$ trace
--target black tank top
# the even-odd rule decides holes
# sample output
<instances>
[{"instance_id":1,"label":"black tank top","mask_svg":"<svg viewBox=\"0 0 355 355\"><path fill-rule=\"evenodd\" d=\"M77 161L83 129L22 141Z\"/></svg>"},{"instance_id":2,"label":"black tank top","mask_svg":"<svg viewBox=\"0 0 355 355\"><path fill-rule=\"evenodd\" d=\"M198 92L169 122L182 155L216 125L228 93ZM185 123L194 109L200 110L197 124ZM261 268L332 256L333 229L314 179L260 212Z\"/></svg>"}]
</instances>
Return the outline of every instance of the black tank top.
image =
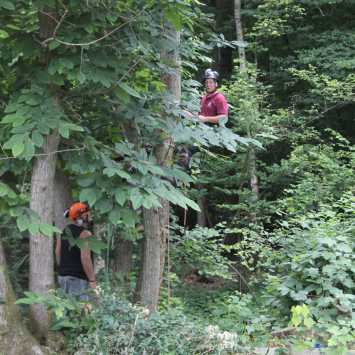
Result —
<instances>
[{"instance_id":1,"label":"black tank top","mask_svg":"<svg viewBox=\"0 0 355 355\"><path fill-rule=\"evenodd\" d=\"M79 247L72 243L77 241L81 233L85 228L72 224L66 227L63 231L61 237L61 250L59 270L59 276L73 276L77 277L81 279L88 280L84 270L82 266L81 259L81 251Z\"/></svg>"}]
</instances>

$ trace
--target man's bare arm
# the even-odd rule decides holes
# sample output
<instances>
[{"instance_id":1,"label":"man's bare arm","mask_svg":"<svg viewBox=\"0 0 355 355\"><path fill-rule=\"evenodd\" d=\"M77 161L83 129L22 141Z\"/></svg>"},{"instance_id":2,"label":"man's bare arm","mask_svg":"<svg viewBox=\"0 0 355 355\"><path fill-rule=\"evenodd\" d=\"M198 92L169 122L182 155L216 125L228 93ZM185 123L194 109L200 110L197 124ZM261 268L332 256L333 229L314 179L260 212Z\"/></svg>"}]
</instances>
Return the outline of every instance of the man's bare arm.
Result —
<instances>
[{"instance_id":1,"label":"man's bare arm","mask_svg":"<svg viewBox=\"0 0 355 355\"><path fill-rule=\"evenodd\" d=\"M56 246L55 250L56 262L59 267L60 264L61 247L61 239L60 235L57 235L56 240Z\"/></svg>"},{"instance_id":2,"label":"man's bare arm","mask_svg":"<svg viewBox=\"0 0 355 355\"><path fill-rule=\"evenodd\" d=\"M219 123L220 119L221 119L228 116L224 114L220 114L222 115L211 116L207 116L199 115L198 117L201 122L208 123L215 123L213 124Z\"/></svg>"},{"instance_id":3,"label":"man's bare arm","mask_svg":"<svg viewBox=\"0 0 355 355\"><path fill-rule=\"evenodd\" d=\"M96 288L96 280L95 276L93 263L91 255L91 251L89 247L89 243L87 242L86 241L84 247L81 248L81 262L86 275L92 288ZM88 238L92 235L90 231L84 230L80 235L80 239L84 239L84 240Z\"/></svg>"}]
</instances>

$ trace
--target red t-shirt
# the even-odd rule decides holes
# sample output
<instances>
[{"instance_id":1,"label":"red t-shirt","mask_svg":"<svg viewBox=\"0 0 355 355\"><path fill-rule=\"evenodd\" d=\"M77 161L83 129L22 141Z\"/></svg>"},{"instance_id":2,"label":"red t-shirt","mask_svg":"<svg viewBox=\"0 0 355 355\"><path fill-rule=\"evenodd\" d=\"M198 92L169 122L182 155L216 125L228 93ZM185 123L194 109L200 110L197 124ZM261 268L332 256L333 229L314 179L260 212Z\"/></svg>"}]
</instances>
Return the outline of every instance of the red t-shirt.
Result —
<instances>
[{"instance_id":1,"label":"red t-shirt","mask_svg":"<svg viewBox=\"0 0 355 355\"><path fill-rule=\"evenodd\" d=\"M204 116L228 115L228 105L224 95L218 92L214 92L210 94L208 94L203 96L201 100L201 107L200 114Z\"/></svg>"}]
</instances>

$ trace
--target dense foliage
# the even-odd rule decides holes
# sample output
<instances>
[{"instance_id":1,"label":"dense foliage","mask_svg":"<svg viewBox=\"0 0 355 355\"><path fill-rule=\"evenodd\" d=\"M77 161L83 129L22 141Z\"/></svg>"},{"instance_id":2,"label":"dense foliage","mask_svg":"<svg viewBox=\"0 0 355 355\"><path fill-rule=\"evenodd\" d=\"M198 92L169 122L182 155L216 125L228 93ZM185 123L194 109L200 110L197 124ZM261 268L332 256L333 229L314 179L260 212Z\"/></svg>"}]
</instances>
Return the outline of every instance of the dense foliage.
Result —
<instances>
[{"instance_id":1,"label":"dense foliage","mask_svg":"<svg viewBox=\"0 0 355 355\"><path fill-rule=\"evenodd\" d=\"M316 343L329 353L344 354L354 346L355 328L354 270L355 152L354 148L355 78L353 1L295 0L261 0L244 2L241 13L245 42L236 41L232 1L163 0L159 1L84 1L0 0L0 238L6 249L10 272L19 299L27 289L28 271L28 235L43 234L51 237L59 229L42 221L29 207L32 169L49 135L57 132L60 136L56 169L68 177L73 198L87 201L93 209L101 240L94 240L90 247L106 262L98 277L101 281L100 295L91 312L84 312L80 303L53 292L46 297L27 292L18 304L43 303L54 313L53 330L64 330L68 352L79 350L92 354L151 354L216 354L247 353L256 347L274 346L285 350L297 347L313 348ZM142 210L160 207L163 198L174 206L169 223L170 233L160 295L159 312L150 317L145 308L132 303L139 276L140 250L144 235L142 231ZM199 112L200 74L207 66L217 67L223 75L221 89L230 103L229 119L214 128L185 117L184 110ZM163 165L155 153L169 136L176 145L195 146L188 169L182 169L177 155ZM177 69L163 56L179 49L182 84L181 103L168 90L165 78ZM133 253L130 273L124 278L114 271L115 250L122 240L131 241ZM238 46L245 48L248 62L246 73L239 68ZM181 42L177 48L169 32L172 28L180 33ZM205 216L203 225L196 227L194 210ZM251 176L256 173L258 194L251 189Z\"/></svg>"}]
</instances>

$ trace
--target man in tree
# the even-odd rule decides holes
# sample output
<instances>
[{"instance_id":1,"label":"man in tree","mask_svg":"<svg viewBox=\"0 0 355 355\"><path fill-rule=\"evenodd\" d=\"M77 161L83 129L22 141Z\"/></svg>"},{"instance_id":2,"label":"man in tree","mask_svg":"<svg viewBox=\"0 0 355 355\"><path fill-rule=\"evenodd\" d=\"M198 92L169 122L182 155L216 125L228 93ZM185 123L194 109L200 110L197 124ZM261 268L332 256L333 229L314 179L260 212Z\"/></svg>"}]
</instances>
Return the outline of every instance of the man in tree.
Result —
<instances>
[{"instance_id":1,"label":"man in tree","mask_svg":"<svg viewBox=\"0 0 355 355\"><path fill-rule=\"evenodd\" d=\"M221 118L228 117L228 105L224 95L217 91L218 85L218 79L219 75L217 71L213 71L212 69L207 69L204 74L204 83L206 94L202 98L200 106L200 112L198 117L201 122L207 123L218 124Z\"/></svg>"},{"instance_id":2,"label":"man in tree","mask_svg":"<svg viewBox=\"0 0 355 355\"><path fill-rule=\"evenodd\" d=\"M64 290L68 295L78 296L80 300L85 301L89 300L87 293L89 288L96 289L96 282L91 251L89 247L87 238L93 235L89 230L90 220L90 208L84 203L80 202L76 202L65 212L65 216L70 219L73 223L68 225L63 231L61 237L57 237L56 252L56 258L59 269L58 281L60 288Z\"/></svg>"},{"instance_id":3,"label":"man in tree","mask_svg":"<svg viewBox=\"0 0 355 355\"><path fill-rule=\"evenodd\" d=\"M228 104L223 94L222 94L217 91L218 85L218 79L219 75L218 72L211 69L206 69L204 74L203 81L205 88L206 94L202 97L200 105L200 111L197 117L198 117L199 121L206 123L209 125L215 125L219 123L220 119L224 118L228 118ZM188 169L190 161L192 155L198 151L198 148L194 147L187 147L184 145L180 145L177 150L178 164L187 169ZM195 116L191 112L185 111L186 116L191 118Z\"/></svg>"}]
</instances>

